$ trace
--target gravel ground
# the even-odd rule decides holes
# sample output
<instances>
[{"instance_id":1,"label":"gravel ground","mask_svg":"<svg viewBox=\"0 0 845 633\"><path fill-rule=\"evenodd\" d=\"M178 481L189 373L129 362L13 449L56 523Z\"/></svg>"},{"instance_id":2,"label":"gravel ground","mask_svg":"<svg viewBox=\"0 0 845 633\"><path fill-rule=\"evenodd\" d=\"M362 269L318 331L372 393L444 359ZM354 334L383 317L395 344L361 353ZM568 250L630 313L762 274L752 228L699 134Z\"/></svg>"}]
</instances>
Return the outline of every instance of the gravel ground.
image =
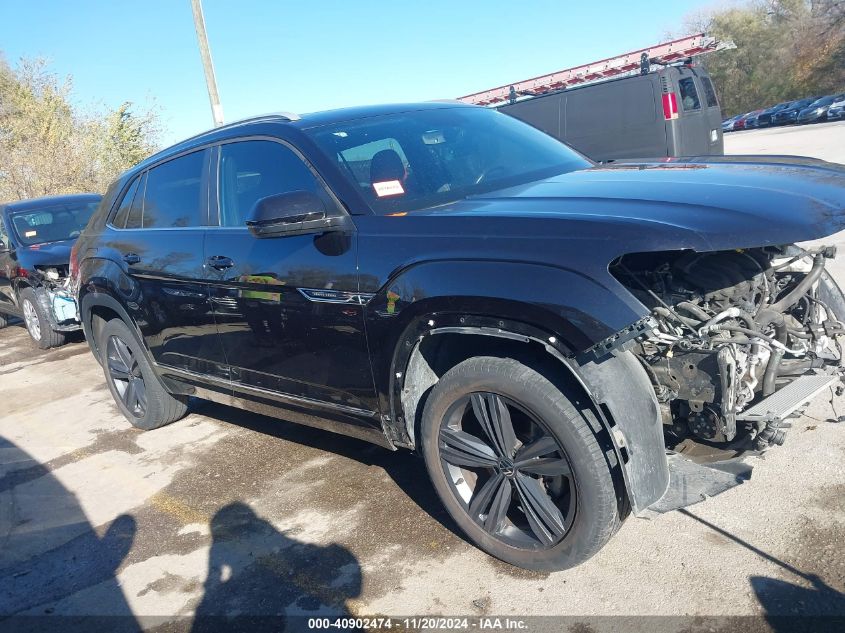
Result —
<instances>
[{"instance_id":1,"label":"gravel ground","mask_svg":"<svg viewBox=\"0 0 845 633\"><path fill-rule=\"evenodd\" d=\"M194 614L282 615L273 629L298 630L306 625L295 616L325 613L401 615L448 614L483 616L567 615L571 630L613 629L619 622L590 617L629 615L733 616L845 614L845 424L831 422L831 403L817 401L789 433L786 445L757 460L751 481L706 502L653 520L630 519L599 555L577 569L550 574L524 572L493 560L465 542L435 499L421 461L408 452L391 452L354 440L213 404L199 404L187 418L156 432L133 431L113 406L101 370L82 341L48 352L35 351L20 325L0 330L0 614L119 615L109 627L185 629ZM845 123L727 135L728 151L818 154L845 161ZM713 630L707 621L691 618L669 622L672 629ZM44 619L16 621L16 630L43 628ZM549 630L561 630L561 622L549 622Z\"/></svg>"}]
</instances>

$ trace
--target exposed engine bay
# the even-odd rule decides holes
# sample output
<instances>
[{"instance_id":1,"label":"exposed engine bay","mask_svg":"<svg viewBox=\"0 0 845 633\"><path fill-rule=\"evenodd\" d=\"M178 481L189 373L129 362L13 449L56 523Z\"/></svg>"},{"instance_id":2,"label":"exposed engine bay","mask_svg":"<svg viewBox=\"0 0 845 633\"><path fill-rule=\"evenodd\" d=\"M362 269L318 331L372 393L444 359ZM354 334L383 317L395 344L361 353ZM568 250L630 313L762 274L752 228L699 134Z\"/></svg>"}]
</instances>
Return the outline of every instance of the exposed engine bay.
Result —
<instances>
[{"instance_id":1,"label":"exposed engine bay","mask_svg":"<svg viewBox=\"0 0 845 633\"><path fill-rule=\"evenodd\" d=\"M612 263L609 271L651 310L655 326L637 340L633 350L649 375L662 410L667 447L682 452L697 444L732 451L761 450L784 441L788 421L808 399L829 388L841 389L839 378L843 363L842 338L845 334L845 299L825 270L825 261L835 256L835 249L827 247L809 250L792 245L711 252L676 251L625 255Z\"/></svg>"},{"instance_id":2,"label":"exposed engine bay","mask_svg":"<svg viewBox=\"0 0 845 633\"><path fill-rule=\"evenodd\" d=\"M70 279L67 266L43 266L35 265L35 272L30 275L30 282L38 282L32 286L36 297L42 305L46 314L51 320L51 327L58 331L70 331L80 329L77 302L70 286Z\"/></svg>"}]
</instances>

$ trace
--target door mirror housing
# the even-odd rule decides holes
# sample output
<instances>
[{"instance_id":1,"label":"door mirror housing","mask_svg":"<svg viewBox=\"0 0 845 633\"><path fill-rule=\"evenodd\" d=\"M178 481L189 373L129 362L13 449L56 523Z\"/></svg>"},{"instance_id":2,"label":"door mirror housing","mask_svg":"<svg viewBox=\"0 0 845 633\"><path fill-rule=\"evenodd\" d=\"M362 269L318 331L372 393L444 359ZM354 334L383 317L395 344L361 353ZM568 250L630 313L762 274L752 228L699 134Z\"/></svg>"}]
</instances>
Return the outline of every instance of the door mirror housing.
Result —
<instances>
[{"instance_id":1,"label":"door mirror housing","mask_svg":"<svg viewBox=\"0 0 845 633\"><path fill-rule=\"evenodd\" d=\"M261 238L317 233L322 233L339 230L348 227L348 219L345 215L329 213L322 199L312 192L301 190L268 196L256 201L246 225L254 236Z\"/></svg>"}]
</instances>

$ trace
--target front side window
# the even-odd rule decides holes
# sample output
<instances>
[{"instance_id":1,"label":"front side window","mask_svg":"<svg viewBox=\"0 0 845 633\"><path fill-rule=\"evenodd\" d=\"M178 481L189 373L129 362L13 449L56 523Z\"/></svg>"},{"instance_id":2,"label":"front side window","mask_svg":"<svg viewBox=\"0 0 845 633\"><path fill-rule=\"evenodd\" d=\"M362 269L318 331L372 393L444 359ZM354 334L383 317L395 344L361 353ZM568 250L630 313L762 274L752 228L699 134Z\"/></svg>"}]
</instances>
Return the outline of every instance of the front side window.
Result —
<instances>
[{"instance_id":1,"label":"front side window","mask_svg":"<svg viewBox=\"0 0 845 633\"><path fill-rule=\"evenodd\" d=\"M718 105L716 94L711 80L709 77L703 76L699 78L701 82L705 96L707 107L714 107Z\"/></svg>"},{"instance_id":2,"label":"front side window","mask_svg":"<svg viewBox=\"0 0 845 633\"><path fill-rule=\"evenodd\" d=\"M205 151L198 151L169 161L151 169L147 173L141 213L141 224L143 228L173 228L199 226L205 224L205 214L203 208L202 176L205 162Z\"/></svg>"},{"instance_id":3,"label":"front side window","mask_svg":"<svg viewBox=\"0 0 845 633\"><path fill-rule=\"evenodd\" d=\"M558 140L514 118L491 109L464 107L445 107L378 116L324 125L306 130L323 153L336 163L341 173L362 195L376 213L385 214L440 206L476 195L592 166L589 161Z\"/></svg>"},{"instance_id":4,"label":"front side window","mask_svg":"<svg viewBox=\"0 0 845 633\"><path fill-rule=\"evenodd\" d=\"M700 103L694 80L692 77L686 77L679 80L678 84L682 103L684 111L699 110L700 108Z\"/></svg>"},{"instance_id":5,"label":"front side window","mask_svg":"<svg viewBox=\"0 0 845 633\"><path fill-rule=\"evenodd\" d=\"M20 243L27 246L37 244L74 239L79 236L98 206L100 202L79 202L75 203L62 203L31 210L10 213L10 221Z\"/></svg>"},{"instance_id":6,"label":"front side window","mask_svg":"<svg viewBox=\"0 0 845 633\"><path fill-rule=\"evenodd\" d=\"M256 202L269 196L296 191L308 191L321 196L323 190L314 175L297 154L284 145L273 141L254 140L228 143L221 146L219 191L220 221L221 226L242 227L249 218Z\"/></svg>"}]
</instances>

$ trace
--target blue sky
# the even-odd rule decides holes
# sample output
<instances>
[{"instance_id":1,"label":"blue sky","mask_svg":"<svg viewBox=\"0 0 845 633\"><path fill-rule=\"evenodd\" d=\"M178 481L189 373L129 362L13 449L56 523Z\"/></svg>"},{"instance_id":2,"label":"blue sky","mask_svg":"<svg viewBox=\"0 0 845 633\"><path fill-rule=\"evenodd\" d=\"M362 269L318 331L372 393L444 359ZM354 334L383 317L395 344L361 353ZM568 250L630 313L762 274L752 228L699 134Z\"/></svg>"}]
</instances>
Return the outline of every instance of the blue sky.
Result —
<instances>
[{"instance_id":1,"label":"blue sky","mask_svg":"<svg viewBox=\"0 0 845 633\"><path fill-rule=\"evenodd\" d=\"M226 120L279 110L305 112L349 105L449 98L625 52L661 41L667 32L678 30L686 14L709 4L701 0L580 2L543 0L428 0L409 2L364 0L338 1L204 0L205 17ZM21 56L49 58L56 73L73 75L76 99L82 103L104 103L112 108L127 100L144 104L153 98L161 110L165 130L161 142L169 144L213 125L192 19L189 0L100 1L88 0L0 1L0 49L13 65Z\"/></svg>"}]
</instances>

